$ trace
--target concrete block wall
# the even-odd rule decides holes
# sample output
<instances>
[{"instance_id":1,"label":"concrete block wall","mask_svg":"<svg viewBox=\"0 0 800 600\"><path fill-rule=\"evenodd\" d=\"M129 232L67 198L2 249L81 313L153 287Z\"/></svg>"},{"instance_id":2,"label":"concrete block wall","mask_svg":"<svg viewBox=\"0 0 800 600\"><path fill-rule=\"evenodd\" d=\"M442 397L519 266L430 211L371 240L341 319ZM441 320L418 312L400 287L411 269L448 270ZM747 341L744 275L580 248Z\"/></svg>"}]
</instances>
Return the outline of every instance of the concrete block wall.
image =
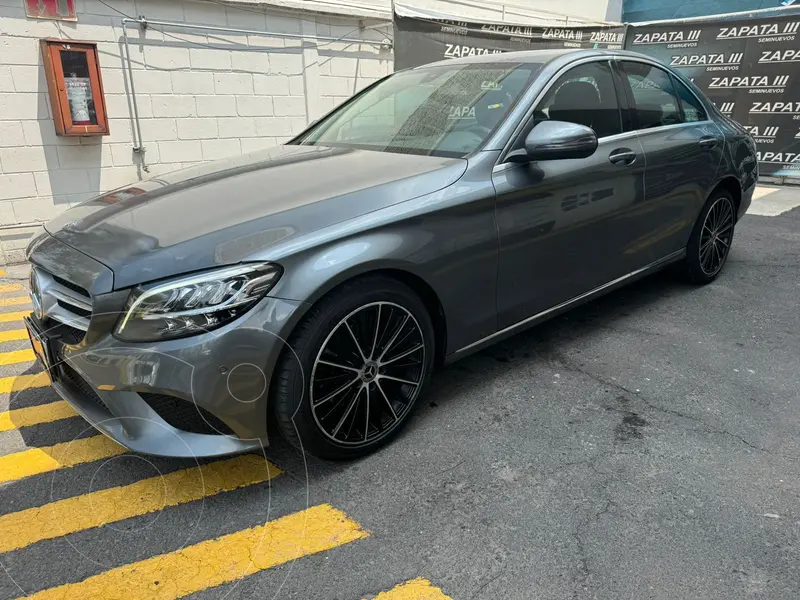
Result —
<instances>
[{"instance_id":1,"label":"concrete block wall","mask_svg":"<svg viewBox=\"0 0 800 600\"><path fill-rule=\"evenodd\" d=\"M77 0L78 23L26 19L22 0L0 0L0 259L6 264L22 261L24 248L37 223L45 221L67 208L106 191L187 166L271 147L282 143L355 92L392 71L392 50L373 45L315 40L316 35L381 41L391 36L390 23L303 11L283 12L252 5L237 6L190 0ZM76 138L55 136L38 40L45 37L97 42L110 128L109 136ZM184 23L304 35L303 40L261 35L152 26L143 31L134 25L128 26L134 85L145 154L135 153L131 86L126 66L121 19L123 15Z\"/></svg>"}]
</instances>

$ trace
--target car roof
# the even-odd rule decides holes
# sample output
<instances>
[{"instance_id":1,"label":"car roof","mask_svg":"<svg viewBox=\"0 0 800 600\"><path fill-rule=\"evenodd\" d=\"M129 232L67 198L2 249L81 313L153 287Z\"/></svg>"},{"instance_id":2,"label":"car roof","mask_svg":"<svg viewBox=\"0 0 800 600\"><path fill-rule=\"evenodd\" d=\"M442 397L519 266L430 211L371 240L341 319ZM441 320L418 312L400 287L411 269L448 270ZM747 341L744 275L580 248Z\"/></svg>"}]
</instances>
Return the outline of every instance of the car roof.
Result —
<instances>
[{"instance_id":1,"label":"car roof","mask_svg":"<svg viewBox=\"0 0 800 600\"><path fill-rule=\"evenodd\" d=\"M441 60L416 67L412 69L422 69L434 66L467 64L498 63L508 62L545 64L558 59L565 59L561 62L569 62L583 58L594 57L608 57L615 56L654 59L640 53L617 49L613 50L603 49L582 49L561 48L557 49L545 49L505 52Z\"/></svg>"}]
</instances>

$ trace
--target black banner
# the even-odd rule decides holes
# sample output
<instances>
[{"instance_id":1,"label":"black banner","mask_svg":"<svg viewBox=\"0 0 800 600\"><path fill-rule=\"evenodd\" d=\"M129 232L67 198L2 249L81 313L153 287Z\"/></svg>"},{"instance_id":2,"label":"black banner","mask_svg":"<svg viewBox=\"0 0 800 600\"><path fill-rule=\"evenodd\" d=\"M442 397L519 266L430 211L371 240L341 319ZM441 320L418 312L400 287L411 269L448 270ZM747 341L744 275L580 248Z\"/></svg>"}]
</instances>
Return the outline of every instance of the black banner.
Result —
<instances>
[{"instance_id":1,"label":"black banner","mask_svg":"<svg viewBox=\"0 0 800 600\"><path fill-rule=\"evenodd\" d=\"M395 70L417 66L449 58L455 58L513 51L553 48L621 48L624 41L624 26L592 27L546 27L507 23L452 20L438 14L396 5L394 17L394 46Z\"/></svg>"},{"instance_id":2,"label":"black banner","mask_svg":"<svg viewBox=\"0 0 800 600\"><path fill-rule=\"evenodd\" d=\"M646 54L679 70L703 90L722 112L748 128L757 143L760 174L779 177L800 177L800 13L794 15L754 19L652 24L643 26L630 26L626 40L626 48Z\"/></svg>"}]
</instances>

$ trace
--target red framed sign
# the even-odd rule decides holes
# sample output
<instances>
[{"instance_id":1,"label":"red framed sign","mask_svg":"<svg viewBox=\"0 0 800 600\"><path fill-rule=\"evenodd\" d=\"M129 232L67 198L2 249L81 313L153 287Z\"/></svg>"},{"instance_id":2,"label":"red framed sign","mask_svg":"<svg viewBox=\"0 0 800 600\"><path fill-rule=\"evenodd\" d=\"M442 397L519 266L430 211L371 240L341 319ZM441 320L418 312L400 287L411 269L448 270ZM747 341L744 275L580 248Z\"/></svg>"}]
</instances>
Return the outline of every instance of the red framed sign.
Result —
<instances>
[{"instance_id":1,"label":"red framed sign","mask_svg":"<svg viewBox=\"0 0 800 600\"><path fill-rule=\"evenodd\" d=\"M100 71L95 43L46 39L40 41L43 57L46 78L56 132L60 136L82 136L105 135L109 134L109 128Z\"/></svg>"},{"instance_id":2,"label":"red framed sign","mask_svg":"<svg viewBox=\"0 0 800 600\"><path fill-rule=\"evenodd\" d=\"M77 21L77 17L75 7L75 0L25 0L26 15L30 18L34 18L58 20L73 21Z\"/></svg>"}]
</instances>

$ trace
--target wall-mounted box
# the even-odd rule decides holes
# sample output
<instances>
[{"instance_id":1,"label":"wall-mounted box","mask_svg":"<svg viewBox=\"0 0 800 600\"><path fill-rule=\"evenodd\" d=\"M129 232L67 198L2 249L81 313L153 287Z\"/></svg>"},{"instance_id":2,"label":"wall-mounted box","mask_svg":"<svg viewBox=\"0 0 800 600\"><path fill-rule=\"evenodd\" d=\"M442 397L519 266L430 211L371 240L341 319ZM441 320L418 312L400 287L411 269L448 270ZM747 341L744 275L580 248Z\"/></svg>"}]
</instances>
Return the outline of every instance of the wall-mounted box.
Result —
<instances>
[{"instance_id":1,"label":"wall-mounted box","mask_svg":"<svg viewBox=\"0 0 800 600\"><path fill-rule=\"evenodd\" d=\"M96 44L89 42L78 42L67 40L44 39L40 40L50 101L57 135L66 136L85 136L108 135L109 129Z\"/></svg>"}]
</instances>

